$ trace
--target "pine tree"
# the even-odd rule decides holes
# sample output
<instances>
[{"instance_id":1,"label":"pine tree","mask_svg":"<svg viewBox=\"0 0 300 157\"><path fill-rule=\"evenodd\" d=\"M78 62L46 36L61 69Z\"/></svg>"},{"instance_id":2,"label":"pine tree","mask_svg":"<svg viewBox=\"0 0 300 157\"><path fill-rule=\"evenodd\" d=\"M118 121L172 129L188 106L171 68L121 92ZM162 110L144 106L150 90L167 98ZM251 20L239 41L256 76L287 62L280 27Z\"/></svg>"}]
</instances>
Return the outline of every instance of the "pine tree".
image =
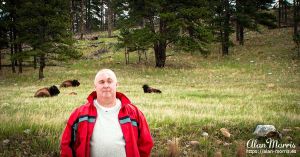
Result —
<instances>
[{"instance_id":1,"label":"pine tree","mask_svg":"<svg viewBox=\"0 0 300 157\"><path fill-rule=\"evenodd\" d=\"M232 44L229 37L233 32L233 28L232 19L233 12L232 1L226 0L214 0L209 2L209 7L214 14L211 17L211 22L210 20L211 25L211 29L215 30L214 31L214 36L215 40L221 43L222 56L223 55L229 55L229 49Z\"/></svg>"},{"instance_id":2,"label":"pine tree","mask_svg":"<svg viewBox=\"0 0 300 157\"><path fill-rule=\"evenodd\" d=\"M151 42L151 46L153 47L155 55L156 67L161 68L165 66L166 58L166 49L168 45L172 44L175 46L187 51L196 51L204 53L206 49L206 44L209 43L212 37L207 21L211 15L209 13L207 6L207 1L201 0L179 0L175 1L165 0L164 1L158 0L129 0L125 1L121 0L115 8L121 21L127 21L121 23L120 26L123 27L131 28L130 34L141 30L144 33L135 33L140 34L139 39L143 39L147 41L146 43ZM143 24L146 27L138 27ZM135 43L137 40L133 40Z\"/></svg>"},{"instance_id":3,"label":"pine tree","mask_svg":"<svg viewBox=\"0 0 300 157\"><path fill-rule=\"evenodd\" d=\"M272 4L273 0L231 0L213 0L209 2L211 10L215 13L212 17L212 27L215 31L216 39L221 42L222 48L222 55L229 55L229 47L233 44L229 39L230 34L234 32L233 30L234 24L236 28L236 38L239 42L240 46L244 44L244 32L245 28L250 30L259 31L258 24L264 25L270 28L276 27L276 17L270 13L268 11Z\"/></svg>"},{"instance_id":4,"label":"pine tree","mask_svg":"<svg viewBox=\"0 0 300 157\"><path fill-rule=\"evenodd\" d=\"M1 20L0 25L0 70L2 70L2 58L1 49L3 48L7 48L8 46L9 38L8 40L8 36L7 32L8 34L7 18L7 13L4 8L5 2L0 1L0 22Z\"/></svg>"},{"instance_id":5,"label":"pine tree","mask_svg":"<svg viewBox=\"0 0 300 157\"><path fill-rule=\"evenodd\" d=\"M79 54L72 47L73 40L71 39L71 35L69 27L69 0L53 0L49 1L45 0L26 0L26 2L23 6L18 12L20 16L21 23L20 23L22 30L20 34L20 40L25 43L31 46L33 49L29 51L22 52L28 56L39 56L39 79L44 78L44 69L46 65L46 61L51 59L56 60L63 60L67 58L74 57L78 57Z\"/></svg>"},{"instance_id":6,"label":"pine tree","mask_svg":"<svg viewBox=\"0 0 300 157\"><path fill-rule=\"evenodd\" d=\"M9 34L9 44L11 52L10 55L12 72L16 74L16 70L15 66L19 64L19 73L22 73L22 58L17 57L21 55L22 55L21 49L20 46L22 44L20 40L20 27L19 29L20 18L18 14L17 15L17 10L21 8L23 3L23 1L17 0L12 0L8 1L2 1L1 9L3 13L2 16L3 21L2 21L6 27L5 31L8 31L5 33Z\"/></svg>"},{"instance_id":7,"label":"pine tree","mask_svg":"<svg viewBox=\"0 0 300 157\"><path fill-rule=\"evenodd\" d=\"M107 9L105 9L108 5L108 0L69 0L69 5L70 9L69 10L71 24L70 22L70 29L71 27L73 33L77 33L80 34L80 39L84 34L89 33L93 31L97 31L101 30L102 31L106 30L105 26L107 23L107 18L105 18L105 17L107 13Z\"/></svg>"},{"instance_id":8,"label":"pine tree","mask_svg":"<svg viewBox=\"0 0 300 157\"><path fill-rule=\"evenodd\" d=\"M268 12L270 10L271 6L274 2L274 0L255 0L257 1L249 0L236 0L235 10L234 14L236 19L236 38L240 45L244 45L244 29L246 28L250 30L257 31L258 31L258 24L260 24L266 26L270 28L275 28L276 26L276 17L272 14Z\"/></svg>"},{"instance_id":9,"label":"pine tree","mask_svg":"<svg viewBox=\"0 0 300 157\"><path fill-rule=\"evenodd\" d=\"M230 7L229 0L222 0L223 10L223 14L222 16L224 20L223 21L221 33L222 45L222 54L224 55L228 55L229 53L229 43L230 27L230 18L231 14L230 11Z\"/></svg>"}]
</instances>

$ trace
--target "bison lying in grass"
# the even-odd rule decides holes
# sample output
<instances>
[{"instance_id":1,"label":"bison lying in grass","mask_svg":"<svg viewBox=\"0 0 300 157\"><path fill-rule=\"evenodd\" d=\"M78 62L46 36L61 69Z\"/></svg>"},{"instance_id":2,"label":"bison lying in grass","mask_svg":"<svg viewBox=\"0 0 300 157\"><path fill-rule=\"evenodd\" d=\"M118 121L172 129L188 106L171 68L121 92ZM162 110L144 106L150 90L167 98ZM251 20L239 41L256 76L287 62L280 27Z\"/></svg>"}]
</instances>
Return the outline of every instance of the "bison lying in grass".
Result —
<instances>
[{"instance_id":1,"label":"bison lying in grass","mask_svg":"<svg viewBox=\"0 0 300 157\"><path fill-rule=\"evenodd\" d=\"M61 87L75 87L80 85L79 81L77 80L67 80L63 82L60 86Z\"/></svg>"},{"instance_id":2,"label":"bison lying in grass","mask_svg":"<svg viewBox=\"0 0 300 157\"><path fill-rule=\"evenodd\" d=\"M150 87L146 84L144 85L142 86L144 87L142 87L144 91L144 93L160 93L162 92L158 89L157 89Z\"/></svg>"},{"instance_id":3,"label":"bison lying in grass","mask_svg":"<svg viewBox=\"0 0 300 157\"><path fill-rule=\"evenodd\" d=\"M40 89L35 93L34 97L50 97L58 95L60 93L59 89L55 86L54 85L48 88L47 87Z\"/></svg>"}]
</instances>

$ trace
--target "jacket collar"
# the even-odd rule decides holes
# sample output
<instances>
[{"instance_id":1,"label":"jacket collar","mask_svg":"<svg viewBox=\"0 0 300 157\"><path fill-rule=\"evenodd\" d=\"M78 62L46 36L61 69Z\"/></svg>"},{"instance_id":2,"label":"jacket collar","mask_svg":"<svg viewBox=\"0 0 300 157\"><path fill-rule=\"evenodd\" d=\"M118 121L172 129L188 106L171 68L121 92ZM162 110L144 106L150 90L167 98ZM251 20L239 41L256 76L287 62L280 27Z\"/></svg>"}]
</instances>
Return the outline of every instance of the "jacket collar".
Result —
<instances>
[{"instance_id":1,"label":"jacket collar","mask_svg":"<svg viewBox=\"0 0 300 157\"><path fill-rule=\"evenodd\" d=\"M123 93L117 92L116 93L116 98L120 99L122 106L123 107L124 105L131 104L131 102ZM93 91L88 97L87 99L89 103L89 104L93 104L94 99L98 98L97 97L97 95L96 91Z\"/></svg>"}]
</instances>

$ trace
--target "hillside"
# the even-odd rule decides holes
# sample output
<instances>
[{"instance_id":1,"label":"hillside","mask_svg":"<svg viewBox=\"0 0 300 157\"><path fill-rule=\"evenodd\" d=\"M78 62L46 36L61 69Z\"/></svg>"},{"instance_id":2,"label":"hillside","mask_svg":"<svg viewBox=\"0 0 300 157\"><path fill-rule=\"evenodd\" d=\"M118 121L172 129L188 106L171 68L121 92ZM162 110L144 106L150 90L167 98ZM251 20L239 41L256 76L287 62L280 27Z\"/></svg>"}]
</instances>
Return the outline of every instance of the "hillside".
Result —
<instances>
[{"instance_id":1,"label":"hillside","mask_svg":"<svg viewBox=\"0 0 300 157\"><path fill-rule=\"evenodd\" d=\"M195 53L184 53L169 49L165 69L154 68L154 56L152 50L147 51L147 62L143 56L141 63L138 63L138 56L133 51L130 55L130 64L125 65L123 49L115 49L113 45L117 42L115 38L100 38L95 41L86 40L77 42L77 49L83 53L82 59L65 63L58 63L59 66L49 66L45 68L45 79L38 81L38 70L29 67L25 68L23 74L12 74L10 67L4 67L0 76L0 142L0 156L59 156L59 140L67 119L74 108L84 103L88 94L93 90L93 80L97 71L102 68L111 68L116 72L120 85L118 90L126 94L143 112L148 121L155 143L152 156L167 156L169 152L168 146L173 138L179 138L178 150L180 156L214 156L216 152L221 152L223 156L235 156L240 145L244 146L247 141L256 137L252 134L258 124L267 124L274 125L283 135L281 142L286 143L293 142L296 146L298 154L271 154L275 156L299 156L300 146L300 63L296 56L292 39L292 29L286 28L282 29L265 30L261 33L247 32L245 36L245 46L237 45L230 49L231 56L221 57L219 51L220 46L216 44L211 44L211 53L207 58ZM74 88L60 89L60 93L57 97L39 99L32 97L37 89L54 85L58 85L66 79L78 79L81 83L79 87ZM161 89L162 94L144 94L142 90L143 83ZM229 139L222 135L220 128L226 128L232 135ZM105 52L93 57L89 56L98 49L105 49ZM270 154L251 154L255 156L267 156ZM190 142L198 140L199 144L194 145ZM203 137L203 132L208 133L208 137ZM68 95L75 91L78 95Z\"/></svg>"}]
</instances>

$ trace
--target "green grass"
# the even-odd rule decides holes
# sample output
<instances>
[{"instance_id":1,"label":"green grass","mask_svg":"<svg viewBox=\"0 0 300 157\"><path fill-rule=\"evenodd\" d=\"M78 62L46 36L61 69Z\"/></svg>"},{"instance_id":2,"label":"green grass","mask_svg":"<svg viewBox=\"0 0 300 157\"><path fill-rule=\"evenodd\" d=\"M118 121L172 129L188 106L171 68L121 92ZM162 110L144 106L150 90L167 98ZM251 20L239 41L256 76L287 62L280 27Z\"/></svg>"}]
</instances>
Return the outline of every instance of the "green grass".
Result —
<instances>
[{"instance_id":1,"label":"green grass","mask_svg":"<svg viewBox=\"0 0 300 157\"><path fill-rule=\"evenodd\" d=\"M250 32L246 34L245 46L236 46L230 49L231 55L227 57L220 57L218 50L219 45L211 45L211 55L205 58L197 54L176 53L169 49L166 66L164 69L154 68L154 58L152 50L147 51L148 62L143 61L139 65L136 53L130 53L130 64L126 66L123 51L116 51L109 46L110 53L105 54L99 59L71 61L56 67L45 67L45 80L38 80L38 71L31 68L25 68L23 74L12 74L9 68L3 68L0 77L0 143L0 156L59 156L59 140L67 119L74 108L84 103L88 94L93 90L93 80L97 71L102 68L111 68L116 72L120 84L118 91L125 93L144 113L148 121L155 143L152 156L166 156L168 152L167 141L175 137L180 138L180 156L213 156L216 151L221 150L223 155L230 157L236 155L236 147L239 142L245 142L254 137L252 134L257 124L272 124L280 131L288 127L293 130L283 137L282 142L287 142L286 136L290 136L297 147L299 156L300 134L296 127L300 127L300 65L299 60L295 59L296 54L293 48L292 29L278 29L276 30L266 30L261 34ZM66 79L78 79L82 84L76 88L61 89L61 93L57 97L39 99L32 97L37 89L55 84L59 84ZM102 46L95 48L88 48L92 41L85 40L77 43L78 49L86 55ZM163 94L144 94L141 87L145 83L160 89ZM224 138L219 130L223 127L227 128L233 136L229 139ZM114 43L116 39L99 38L99 41ZM190 146L189 141L200 141L200 146ZM232 144L228 146L217 145L218 140ZM205 130L210 136L204 139L201 135ZM4 145L2 141L9 138L9 144ZM67 95L73 91L79 94L75 96ZM257 156L269 156L270 154L261 154ZM24 133L26 129L30 129L30 133ZM289 154L285 156L294 156Z\"/></svg>"}]
</instances>

